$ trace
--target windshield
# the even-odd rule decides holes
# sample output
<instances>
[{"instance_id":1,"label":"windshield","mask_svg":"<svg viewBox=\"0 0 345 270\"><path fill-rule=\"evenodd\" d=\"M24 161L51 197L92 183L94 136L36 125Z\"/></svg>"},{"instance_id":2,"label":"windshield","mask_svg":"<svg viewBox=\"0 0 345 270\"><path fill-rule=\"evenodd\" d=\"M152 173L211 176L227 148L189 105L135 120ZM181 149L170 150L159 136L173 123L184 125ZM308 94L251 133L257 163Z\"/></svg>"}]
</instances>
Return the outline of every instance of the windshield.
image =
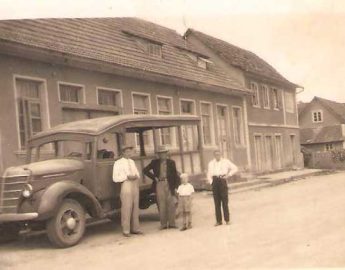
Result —
<instances>
[{"instance_id":1,"label":"windshield","mask_svg":"<svg viewBox=\"0 0 345 270\"><path fill-rule=\"evenodd\" d=\"M45 144L40 147L39 151L34 151L38 149L37 148L32 152L35 156L35 160L39 161L60 158L69 158L91 160L91 143L82 142L80 141L66 140L64 141L58 141L52 142Z\"/></svg>"}]
</instances>

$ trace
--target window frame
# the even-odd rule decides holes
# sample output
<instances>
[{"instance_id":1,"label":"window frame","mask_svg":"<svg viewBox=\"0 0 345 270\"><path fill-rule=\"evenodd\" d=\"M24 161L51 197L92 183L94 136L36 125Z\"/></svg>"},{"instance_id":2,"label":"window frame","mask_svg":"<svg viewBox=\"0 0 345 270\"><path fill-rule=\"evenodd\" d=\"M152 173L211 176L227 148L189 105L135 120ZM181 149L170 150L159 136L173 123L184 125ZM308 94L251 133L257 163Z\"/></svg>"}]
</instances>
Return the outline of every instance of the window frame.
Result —
<instances>
[{"instance_id":1,"label":"window frame","mask_svg":"<svg viewBox=\"0 0 345 270\"><path fill-rule=\"evenodd\" d=\"M196 101L193 99L184 98L180 98L179 101L179 105L180 115L197 115L196 110ZM193 112L191 114L187 114L182 112L182 102L185 102L183 101L190 102L193 104Z\"/></svg>"},{"instance_id":2,"label":"window frame","mask_svg":"<svg viewBox=\"0 0 345 270\"><path fill-rule=\"evenodd\" d=\"M260 87L261 87L263 103L263 108L265 109L269 109L271 108L270 103L270 94L269 87L265 84L261 84ZM265 101L267 101L267 104L265 104Z\"/></svg>"},{"instance_id":3,"label":"window frame","mask_svg":"<svg viewBox=\"0 0 345 270\"><path fill-rule=\"evenodd\" d=\"M333 143L326 143L325 146L325 151L329 152L330 151L334 150L334 146Z\"/></svg>"},{"instance_id":4,"label":"window frame","mask_svg":"<svg viewBox=\"0 0 345 270\"><path fill-rule=\"evenodd\" d=\"M280 102L279 94L280 90L276 87L271 87L272 94L273 110L279 111L281 107L281 100ZM277 94L276 96L275 94L275 90ZM275 98L276 100L276 105L275 102Z\"/></svg>"},{"instance_id":5,"label":"window frame","mask_svg":"<svg viewBox=\"0 0 345 270\"><path fill-rule=\"evenodd\" d=\"M148 114L152 114L151 96L151 94L149 93L143 92L139 92L133 91L131 92L132 108L132 113L135 114L134 100L134 96L136 95L140 96L144 96L148 98Z\"/></svg>"},{"instance_id":6,"label":"window frame","mask_svg":"<svg viewBox=\"0 0 345 270\"><path fill-rule=\"evenodd\" d=\"M123 94L121 89L110 88L106 87L98 86L96 88L96 95L97 105L102 106L118 107L123 108ZM100 104L99 101L99 91L102 90L112 92L116 92L119 96L119 104L115 105L108 105Z\"/></svg>"},{"instance_id":7,"label":"window frame","mask_svg":"<svg viewBox=\"0 0 345 270\"><path fill-rule=\"evenodd\" d=\"M214 146L215 144L214 123L214 119L213 114L214 114L212 102L204 101L199 101L199 111L201 119L202 120L203 116L202 109L202 105L204 104L209 105L209 115L210 127L209 125L210 131L210 141L209 143L205 143L205 138L203 128L203 120L202 122L201 120L202 139L203 146Z\"/></svg>"},{"instance_id":8,"label":"window frame","mask_svg":"<svg viewBox=\"0 0 345 270\"><path fill-rule=\"evenodd\" d=\"M139 114L135 114L134 100L134 96L136 95L140 96L144 96L148 98L148 113L146 114L152 114L151 93L132 91L131 94L132 108L132 112L134 115L138 115ZM148 142L145 146L146 149L151 152L154 148L153 136L151 136L148 134L147 133L148 139L147 137ZM138 150L140 147L136 134L134 137L136 149Z\"/></svg>"},{"instance_id":9,"label":"window frame","mask_svg":"<svg viewBox=\"0 0 345 270\"><path fill-rule=\"evenodd\" d=\"M82 84L72 83L64 81L58 81L57 84L58 95L58 99L60 103L71 104L86 104L85 86L85 85ZM65 101L61 100L61 91L60 86L63 85L75 87L80 87L80 101L76 102L70 101Z\"/></svg>"},{"instance_id":10,"label":"window frame","mask_svg":"<svg viewBox=\"0 0 345 270\"><path fill-rule=\"evenodd\" d=\"M171 110L169 113L169 115L173 115L174 113L174 104L173 102L174 100L172 96L156 95L156 110L158 115L160 115L159 104L159 99L163 99L170 100L171 104ZM174 128L169 128L170 136L170 140L171 140L170 144L164 144L168 147L175 147L177 146L176 139L176 133ZM162 144L162 130L159 130L159 140L161 146Z\"/></svg>"},{"instance_id":11,"label":"window frame","mask_svg":"<svg viewBox=\"0 0 345 270\"><path fill-rule=\"evenodd\" d=\"M26 80L35 82L40 83L39 94L40 94L39 98L41 118L41 126L42 130L51 128L50 117L49 106L47 86L47 79L38 77L17 74L13 74L12 80L13 84L16 119L17 139L17 149L16 153L21 154L26 153L25 145L22 145L21 140L21 135L19 119L19 109L18 102L21 96L17 87L16 80Z\"/></svg>"},{"instance_id":12,"label":"window frame","mask_svg":"<svg viewBox=\"0 0 345 270\"><path fill-rule=\"evenodd\" d=\"M260 96L259 92L260 92L258 83L252 81L251 83L250 81L250 89L253 90L254 94L255 95L251 96L251 102L252 106L256 108L260 108L261 107L260 102ZM254 103L254 101L256 96L256 99L257 103ZM255 86L255 89L252 87Z\"/></svg>"},{"instance_id":13,"label":"window frame","mask_svg":"<svg viewBox=\"0 0 345 270\"><path fill-rule=\"evenodd\" d=\"M232 123L234 134L233 139L234 137L234 145L237 147L245 147L246 145L245 136L244 132L245 132L244 128L243 117L242 107L240 106L231 106ZM236 142L236 138L235 134L236 130L235 121L234 109L239 109L239 114L241 118L242 121L240 121L241 127L240 129L241 131L240 135L242 135L238 138L240 138L240 142L238 143Z\"/></svg>"},{"instance_id":14,"label":"window frame","mask_svg":"<svg viewBox=\"0 0 345 270\"><path fill-rule=\"evenodd\" d=\"M313 110L311 114L313 124L314 123L322 123L323 121L323 110ZM315 122L314 115L316 112L317 119ZM322 119L318 120L319 119L318 115L320 112L320 118Z\"/></svg>"}]
</instances>

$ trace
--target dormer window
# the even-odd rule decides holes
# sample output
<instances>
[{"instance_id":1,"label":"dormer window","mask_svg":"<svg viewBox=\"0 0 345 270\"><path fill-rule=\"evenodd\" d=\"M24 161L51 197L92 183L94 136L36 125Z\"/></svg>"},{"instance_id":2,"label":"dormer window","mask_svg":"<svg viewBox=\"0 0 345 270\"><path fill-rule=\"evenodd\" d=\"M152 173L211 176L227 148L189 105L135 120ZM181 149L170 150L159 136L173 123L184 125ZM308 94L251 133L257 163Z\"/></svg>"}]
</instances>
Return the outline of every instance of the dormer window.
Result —
<instances>
[{"instance_id":1,"label":"dormer window","mask_svg":"<svg viewBox=\"0 0 345 270\"><path fill-rule=\"evenodd\" d=\"M207 60L201 57L197 57L197 63L198 67L202 68L206 70L207 68Z\"/></svg>"},{"instance_id":2,"label":"dormer window","mask_svg":"<svg viewBox=\"0 0 345 270\"><path fill-rule=\"evenodd\" d=\"M147 52L149 55L161 57L162 55L162 47L161 45L148 42L147 45Z\"/></svg>"},{"instance_id":3,"label":"dormer window","mask_svg":"<svg viewBox=\"0 0 345 270\"><path fill-rule=\"evenodd\" d=\"M151 41L139 38L136 38L138 44L141 49L149 55L151 56L160 57L161 59L162 55L162 44L151 42Z\"/></svg>"}]
</instances>

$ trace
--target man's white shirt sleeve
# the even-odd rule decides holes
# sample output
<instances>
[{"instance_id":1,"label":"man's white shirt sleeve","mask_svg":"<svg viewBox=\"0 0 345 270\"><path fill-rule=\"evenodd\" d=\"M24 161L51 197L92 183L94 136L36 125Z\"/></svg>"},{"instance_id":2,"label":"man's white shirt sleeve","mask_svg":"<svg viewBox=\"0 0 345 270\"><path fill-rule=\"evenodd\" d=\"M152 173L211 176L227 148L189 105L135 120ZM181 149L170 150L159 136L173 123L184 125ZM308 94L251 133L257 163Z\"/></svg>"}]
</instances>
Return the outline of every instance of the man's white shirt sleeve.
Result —
<instances>
[{"instance_id":1,"label":"man's white shirt sleeve","mask_svg":"<svg viewBox=\"0 0 345 270\"><path fill-rule=\"evenodd\" d=\"M238 172L238 168L235 164L230 161L231 160L226 159L229 167L229 172L227 176L230 177L237 173Z\"/></svg>"}]
</instances>

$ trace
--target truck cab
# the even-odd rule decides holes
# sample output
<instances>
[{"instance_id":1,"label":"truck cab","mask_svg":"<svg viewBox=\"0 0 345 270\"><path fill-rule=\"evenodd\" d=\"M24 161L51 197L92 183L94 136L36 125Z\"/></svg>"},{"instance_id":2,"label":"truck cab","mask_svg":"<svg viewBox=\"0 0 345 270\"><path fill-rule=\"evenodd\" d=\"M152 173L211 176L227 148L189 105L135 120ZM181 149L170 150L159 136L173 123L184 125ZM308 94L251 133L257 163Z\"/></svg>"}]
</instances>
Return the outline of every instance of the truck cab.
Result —
<instances>
[{"instance_id":1,"label":"truck cab","mask_svg":"<svg viewBox=\"0 0 345 270\"><path fill-rule=\"evenodd\" d=\"M113 182L112 175L114 162L119 158L121 145L130 143L136 147L137 153L134 158L139 172L155 157L155 148L162 143L162 135L169 131L176 139L176 147L172 147L170 152L171 158L175 160L179 171L184 172L187 165L191 170L193 178L201 178L203 170L200 118L195 116L161 115L120 115L66 123L36 134L27 142L27 161L25 165L7 168L0 180L0 226L5 234L6 230L18 232L23 226L33 228L46 228L49 240L58 247L67 247L75 245L82 239L86 226L86 218L92 218L97 219L110 218L119 211L121 205L119 196L121 185ZM152 189L152 181L142 176L140 182L140 208L145 209L155 202L155 195Z\"/></svg>"}]
</instances>

